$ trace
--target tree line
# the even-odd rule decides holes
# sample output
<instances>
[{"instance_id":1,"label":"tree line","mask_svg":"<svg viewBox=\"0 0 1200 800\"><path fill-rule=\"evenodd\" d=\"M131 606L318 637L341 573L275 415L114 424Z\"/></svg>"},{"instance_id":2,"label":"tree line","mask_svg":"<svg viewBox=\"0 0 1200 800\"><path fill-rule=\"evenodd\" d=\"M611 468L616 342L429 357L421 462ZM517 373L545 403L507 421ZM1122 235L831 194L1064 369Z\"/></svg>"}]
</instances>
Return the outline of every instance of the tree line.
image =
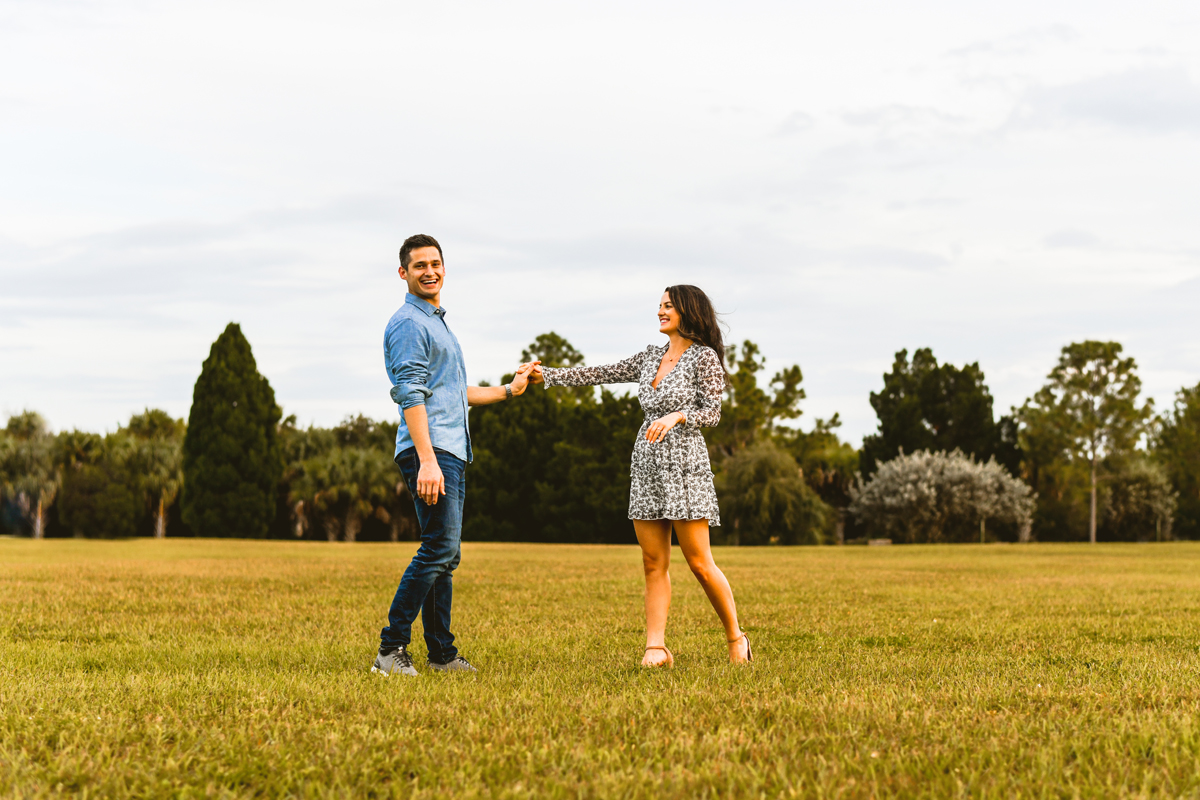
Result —
<instances>
[{"instance_id":1,"label":"tree line","mask_svg":"<svg viewBox=\"0 0 1200 800\"><path fill-rule=\"evenodd\" d=\"M803 374L794 364L765 379L765 358L753 341L728 348L728 379L720 426L705 430L725 526L713 530L715 543L746 545L830 543L880 537L901 541L1135 540L1200 537L1200 386L1180 390L1172 408L1159 415L1141 397L1136 365L1115 342L1085 342L1066 346L1043 387L1021 406L998 418L980 365L939 364L930 349L900 351L871 402L880 423L858 451L840 439L838 414L801 429ZM333 428L298 427L294 416L285 418L239 327L231 323L214 343L196 384L187 422L149 408L112 433L50 432L36 412L13 415L0 435L0 531L34 536L187 536L395 541L418 535L413 503L392 460L398 417L385 422L352 415ZM643 416L635 396L602 387L535 388L512 402L474 408L468 418L475 452L464 522L467 540L622 543L634 541L627 515L630 451ZM585 357L553 331L539 336L520 355L553 366L580 366Z\"/></svg>"}]
</instances>

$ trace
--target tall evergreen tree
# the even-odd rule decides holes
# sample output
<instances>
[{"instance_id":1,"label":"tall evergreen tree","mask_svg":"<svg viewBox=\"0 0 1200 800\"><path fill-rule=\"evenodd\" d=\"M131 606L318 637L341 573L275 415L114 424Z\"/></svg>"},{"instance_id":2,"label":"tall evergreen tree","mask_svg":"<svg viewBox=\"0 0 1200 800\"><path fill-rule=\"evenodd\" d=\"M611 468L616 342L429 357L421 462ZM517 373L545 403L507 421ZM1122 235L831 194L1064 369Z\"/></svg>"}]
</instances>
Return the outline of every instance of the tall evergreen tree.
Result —
<instances>
[{"instance_id":1,"label":"tall evergreen tree","mask_svg":"<svg viewBox=\"0 0 1200 800\"><path fill-rule=\"evenodd\" d=\"M862 472L868 476L874 473L878 464L894 458L902 452L910 454L918 451L949 452L957 449L983 462L993 457L1015 475L1019 469L1020 455L1016 442L1016 425L1011 417L993 418L993 400L984 381L984 374L977 363L957 367L948 363L939 364L928 347L915 350L910 363L907 349L896 353L892 371L884 375L884 389L878 393L871 393L870 401L879 419L879 432L864 437L861 455Z\"/></svg>"},{"instance_id":2,"label":"tall evergreen tree","mask_svg":"<svg viewBox=\"0 0 1200 800\"><path fill-rule=\"evenodd\" d=\"M759 386L757 373L765 368L766 358L761 355L758 344L746 339L739 349L731 344L726 349L728 364L732 369L727 378L720 427L703 429L706 440L716 457L728 457L753 443L761 436L767 436L776 431L777 421L798 419L801 413L799 405L806 395L801 385L803 378L800 366L792 365L777 372L770 382L768 391Z\"/></svg>"},{"instance_id":3,"label":"tall evergreen tree","mask_svg":"<svg viewBox=\"0 0 1200 800\"><path fill-rule=\"evenodd\" d=\"M275 512L275 492L283 470L282 453L276 430L282 414L268 380L258 373L249 343L236 323L230 323L212 346L195 386L183 451L184 487L182 501L183 519L196 536L265 538Z\"/></svg>"}]
</instances>

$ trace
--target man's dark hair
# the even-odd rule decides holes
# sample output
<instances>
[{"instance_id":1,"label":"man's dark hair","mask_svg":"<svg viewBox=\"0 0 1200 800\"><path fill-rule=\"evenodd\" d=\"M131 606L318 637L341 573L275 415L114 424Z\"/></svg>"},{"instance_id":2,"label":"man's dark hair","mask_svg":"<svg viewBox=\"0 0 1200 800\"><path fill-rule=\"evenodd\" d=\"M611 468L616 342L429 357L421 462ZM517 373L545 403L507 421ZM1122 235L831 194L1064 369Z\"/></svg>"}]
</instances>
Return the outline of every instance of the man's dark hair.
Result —
<instances>
[{"instance_id":1,"label":"man's dark hair","mask_svg":"<svg viewBox=\"0 0 1200 800\"><path fill-rule=\"evenodd\" d=\"M402 267L407 269L411 260L411 253L413 250L425 247L434 247L438 249L439 255L444 259L440 245L434 237L424 234L418 234L409 237L404 241L399 252L399 256Z\"/></svg>"}]
</instances>

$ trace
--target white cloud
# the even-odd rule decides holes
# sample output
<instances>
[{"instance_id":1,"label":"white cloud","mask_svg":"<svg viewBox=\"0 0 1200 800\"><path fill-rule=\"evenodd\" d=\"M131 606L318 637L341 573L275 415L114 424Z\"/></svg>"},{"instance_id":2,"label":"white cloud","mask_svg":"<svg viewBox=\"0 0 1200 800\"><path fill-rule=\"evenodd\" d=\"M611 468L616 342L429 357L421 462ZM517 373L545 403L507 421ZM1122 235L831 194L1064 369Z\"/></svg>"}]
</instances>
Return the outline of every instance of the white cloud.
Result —
<instances>
[{"instance_id":1,"label":"white cloud","mask_svg":"<svg viewBox=\"0 0 1200 800\"><path fill-rule=\"evenodd\" d=\"M1099 124L1157 133L1200 132L1200 85L1195 82L1183 67L1165 69L1140 69L1092 78L1064 85L1032 88L1018 111L1019 118L1024 124L1047 125L1078 123Z\"/></svg>"},{"instance_id":2,"label":"white cloud","mask_svg":"<svg viewBox=\"0 0 1200 800\"><path fill-rule=\"evenodd\" d=\"M1044 242L1048 248L1085 248L1100 245L1100 239L1095 235L1085 231L1066 229L1057 231L1045 237Z\"/></svg>"}]
</instances>

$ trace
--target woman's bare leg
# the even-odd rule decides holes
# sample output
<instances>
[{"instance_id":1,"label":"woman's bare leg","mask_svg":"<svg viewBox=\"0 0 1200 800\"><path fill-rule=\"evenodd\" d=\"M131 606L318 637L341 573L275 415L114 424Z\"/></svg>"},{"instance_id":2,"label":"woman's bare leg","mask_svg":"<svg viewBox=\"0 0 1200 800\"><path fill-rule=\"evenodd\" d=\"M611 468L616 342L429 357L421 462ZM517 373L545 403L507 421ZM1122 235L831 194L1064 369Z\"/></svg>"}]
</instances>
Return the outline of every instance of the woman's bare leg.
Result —
<instances>
[{"instance_id":1,"label":"woman's bare leg","mask_svg":"<svg viewBox=\"0 0 1200 800\"><path fill-rule=\"evenodd\" d=\"M665 628L671 600L671 588L668 568L671 554L671 522L664 520L645 521L633 520L635 532L642 550L645 579L646 646L665 647ZM667 654L661 650L647 650L642 661L643 666L655 666L667 661Z\"/></svg>"},{"instance_id":2,"label":"woman's bare leg","mask_svg":"<svg viewBox=\"0 0 1200 800\"><path fill-rule=\"evenodd\" d=\"M741 663L747 661L747 648L739 626L734 598L727 579L714 562L710 546L710 534L707 520L674 521L675 532L688 565L700 583L717 613L725 631L728 647L731 663Z\"/></svg>"}]
</instances>

